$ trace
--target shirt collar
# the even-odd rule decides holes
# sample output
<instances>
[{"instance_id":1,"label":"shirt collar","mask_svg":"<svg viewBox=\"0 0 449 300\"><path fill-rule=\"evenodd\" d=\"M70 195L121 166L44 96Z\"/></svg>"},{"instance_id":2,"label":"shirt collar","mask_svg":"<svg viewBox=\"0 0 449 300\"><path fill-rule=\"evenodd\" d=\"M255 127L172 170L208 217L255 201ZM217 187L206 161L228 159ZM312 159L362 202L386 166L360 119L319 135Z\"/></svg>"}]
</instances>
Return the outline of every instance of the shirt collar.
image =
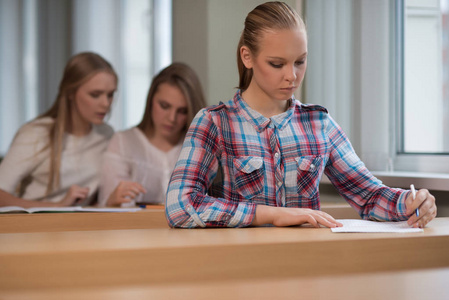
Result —
<instances>
[{"instance_id":1,"label":"shirt collar","mask_svg":"<svg viewBox=\"0 0 449 300\"><path fill-rule=\"evenodd\" d=\"M235 95L233 100L234 104L238 110L242 113L246 120L253 125L258 132L263 131L266 127L275 128L282 130L289 122L293 115L296 104L296 101L293 96L289 101L289 108L284 112L280 114L267 118L258 112L252 109L244 100L241 96L241 90L238 90Z\"/></svg>"}]
</instances>

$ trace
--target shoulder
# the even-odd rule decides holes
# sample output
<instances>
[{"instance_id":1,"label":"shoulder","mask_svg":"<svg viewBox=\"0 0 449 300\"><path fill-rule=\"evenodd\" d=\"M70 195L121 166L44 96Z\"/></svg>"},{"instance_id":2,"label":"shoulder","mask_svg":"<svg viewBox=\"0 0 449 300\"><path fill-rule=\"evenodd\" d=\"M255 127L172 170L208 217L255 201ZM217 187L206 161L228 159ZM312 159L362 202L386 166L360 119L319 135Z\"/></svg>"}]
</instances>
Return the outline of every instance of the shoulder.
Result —
<instances>
[{"instance_id":1,"label":"shoulder","mask_svg":"<svg viewBox=\"0 0 449 300\"><path fill-rule=\"evenodd\" d=\"M54 120L50 117L42 117L44 118L39 118L31 121L23 125L18 131L16 137L21 136L21 137L37 139L44 139L49 137L49 133L52 125L54 124Z\"/></svg>"},{"instance_id":2,"label":"shoulder","mask_svg":"<svg viewBox=\"0 0 449 300\"><path fill-rule=\"evenodd\" d=\"M328 114L328 110L324 107L320 105L314 104L304 104L297 100L295 100L296 102L296 107L298 111L303 112L323 112L327 114Z\"/></svg>"},{"instance_id":3,"label":"shoulder","mask_svg":"<svg viewBox=\"0 0 449 300\"><path fill-rule=\"evenodd\" d=\"M108 151L113 152L119 152L122 156L126 153L132 153L143 147L145 147L147 143L145 144L146 138L140 130L140 129L136 127L132 127L132 128L116 132L113 135L109 142Z\"/></svg>"},{"instance_id":4,"label":"shoulder","mask_svg":"<svg viewBox=\"0 0 449 300\"><path fill-rule=\"evenodd\" d=\"M230 100L226 102L220 102L219 104L213 105L210 106L203 109L202 110L202 114L200 115L205 115L211 117L209 118L214 119L217 115L221 118L225 117L226 118L227 118L231 115L237 113L238 109L237 109L233 100Z\"/></svg>"},{"instance_id":5,"label":"shoulder","mask_svg":"<svg viewBox=\"0 0 449 300\"><path fill-rule=\"evenodd\" d=\"M210 106L204 109L209 112L214 112L218 111L225 110L227 109L226 104L225 104L222 102L218 103L220 104Z\"/></svg>"},{"instance_id":6,"label":"shoulder","mask_svg":"<svg viewBox=\"0 0 449 300\"><path fill-rule=\"evenodd\" d=\"M202 109L198 112L194 119L192 123L198 126L213 126L217 125L222 122L221 119L229 119L230 109L229 111L229 106L221 102L217 105L212 105Z\"/></svg>"},{"instance_id":7,"label":"shoulder","mask_svg":"<svg viewBox=\"0 0 449 300\"><path fill-rule=\"evenodd\" d=\"M133 127L131 128L115 132L113 135L111 140L112 140L119 141L117 140L124 141L137 140L139 139L139 135L143 134L140 130L140 129L136 127Z\"/></svg>"}]
</instances>

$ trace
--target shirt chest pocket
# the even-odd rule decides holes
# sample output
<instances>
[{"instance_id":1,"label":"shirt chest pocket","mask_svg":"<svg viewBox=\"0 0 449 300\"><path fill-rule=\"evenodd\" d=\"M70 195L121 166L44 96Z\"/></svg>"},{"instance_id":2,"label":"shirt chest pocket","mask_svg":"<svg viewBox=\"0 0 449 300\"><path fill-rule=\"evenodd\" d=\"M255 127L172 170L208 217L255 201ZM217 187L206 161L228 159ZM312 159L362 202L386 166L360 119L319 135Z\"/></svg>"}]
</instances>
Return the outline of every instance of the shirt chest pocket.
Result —
<instances>
[{"instance_id":1,"label":"shirt chest pocket","mask_svg":"<svg viewBox=\"0 0 449 300\"><path fill-rule=\"evenodd\" d=\"M298 194L305 197L310 198L314 196L318 191L319 178L321 173L320 171L322 167L322 156L304 156L295 158L297 165L297 184Z\"/></svg>"},{"instance_id":2,"label":"shirt chest pocket","mask_svg":"<svg viewBox=\"0 0 449 300\"><path fill-rule=\"evenodd\" d=\"M233 164L234 180L236 191L241 195L247 199L251 199L260 194L262 191L264 184L264 170L263 159L260 157L234 157L233 160Z\"/></svg>"}]
</instances>

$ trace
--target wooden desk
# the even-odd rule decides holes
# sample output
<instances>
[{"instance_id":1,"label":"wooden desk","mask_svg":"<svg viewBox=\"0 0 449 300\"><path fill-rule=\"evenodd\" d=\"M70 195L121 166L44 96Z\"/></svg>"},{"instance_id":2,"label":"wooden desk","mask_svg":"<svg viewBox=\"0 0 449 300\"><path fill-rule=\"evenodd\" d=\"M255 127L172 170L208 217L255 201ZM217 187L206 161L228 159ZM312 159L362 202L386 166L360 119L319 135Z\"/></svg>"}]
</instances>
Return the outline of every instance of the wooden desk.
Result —
<instances>
[{"instance_id":1,"label":"wooden desk","mask_svg":"<svg viewBox=\"0 0 449 300\"><path fill-rule=\"evenodd\" d=\"M38 232L84 231L89 230L104 230L127 229L169 228L168 227L163 208L159 207L135 212L87 212L65 213L35 213L31 214L25 213L0 214L0 233L15 233Z\"/></svg>"},{"instance_id":2,"label":"wooden desk","mask_svg":"<svg viewBox=\"0 0 449 300\"><path fill-rule=\"evenodd\" d=\"M425 299L438 300L447 300L449 293L447 281L449 277L449 268L412 271L402 271L356 274L333 276L309 276L290 278L274 278L261 279L212 281L202 282L177 283L166 285L148 284L91 287L78 287L74 286L63 289L9 290L0 293L0 299L5 300L68 300L91 299L99 300L150 299L212 300L230 299L285 300L312 299L379 300L421 300Z\"/></svg>"},{"instance_id":3,"label":"wooden desk","mask_svg":"<svg viewBox=\"0 0 449 300\"><path fill-rule=\"evenodd\" d=\"M320 229L295 227L283 228L205 229L188 230L163 228L154 229L55 232L0 234L0 292L14 293L39 290L64 291L76 288L80 293L84 290L103 290L106 294L110 287L120 287L124 289L142 288L147 291L163 286L185 287L199 284L204 288L225 282L240 281L249 286L280 279L279 286L291 279L306 285L309 279L338 278L342 276L357 278L359 274L378 274L392 272L403 279L403 284L409 287L407 271L415 272L415 279L410 284L419 283L421 271L430 271L429 277L438 279L439 269L447 276L449 265L449 218L437 218L429 224L423 233L406 233L337 234L324 227ZM449 296L449 287L446 276L445 284L438 284ZM368 288L369 280L364 284ZM432 282L425 282L433 287ZM352 284L348 281L348 289Z\"/></svg>"},{"instance_id":4,"label":"wooden desk","mask_svg":"<svg viewBox=\"0 0 449 300\"><path fill-rule=\"evenodd\" d=\"M26 213L0 214L0 233L50 232L73 231L108 230L125 229L141 229L168 228L163 206L155 206L138 212L118 213L96 213L88 212L66 213L36 213L30 214ZM353 218L360 218L356 212L348 204L334 204L330 205L323 205L322 210L339 219Z\"/></svg>"}]
</instances>

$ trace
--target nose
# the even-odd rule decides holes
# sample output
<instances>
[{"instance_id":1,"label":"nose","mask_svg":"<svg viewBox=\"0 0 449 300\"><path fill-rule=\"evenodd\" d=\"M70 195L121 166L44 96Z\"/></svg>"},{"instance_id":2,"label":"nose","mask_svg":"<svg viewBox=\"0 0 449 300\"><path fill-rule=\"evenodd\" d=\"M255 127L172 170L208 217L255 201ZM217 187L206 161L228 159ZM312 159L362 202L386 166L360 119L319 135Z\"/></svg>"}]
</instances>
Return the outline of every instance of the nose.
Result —
<instances>
[{"instance_id":1,"label":"nose","mask_svg":"<svg viewBox=\"0 0 449 300\"><path fill-rule=\"evenodd\" d=\"M101 106L105 108L109 108L112 102L112 98L111 98L107 95L103 95L101 98Z\"/></svg>"},{"instance_id":2,"label":"nose","mask_svg":"<svg viewBox=\"0 0 449 300\"><path fill-rule=\"evenodd\" d=\"M168 115L168 117L167 115L169 121L173 123L176 121L176 116L177 114L175 109L171 109L170 111L169 109Z\"/></svg>"},{"instance_id":3,"label":"nose","mask_svg":"<svg viewBox=\"0 0 449 300\"><path fill-rule=\"evenodd\" d=\"M286 81L290 82L294 82L296 80L297 76L296 72L296 68L293 64L292 66L286 66L285 73L285 75L284 76Z\"/></svg>"}]
</instances>

